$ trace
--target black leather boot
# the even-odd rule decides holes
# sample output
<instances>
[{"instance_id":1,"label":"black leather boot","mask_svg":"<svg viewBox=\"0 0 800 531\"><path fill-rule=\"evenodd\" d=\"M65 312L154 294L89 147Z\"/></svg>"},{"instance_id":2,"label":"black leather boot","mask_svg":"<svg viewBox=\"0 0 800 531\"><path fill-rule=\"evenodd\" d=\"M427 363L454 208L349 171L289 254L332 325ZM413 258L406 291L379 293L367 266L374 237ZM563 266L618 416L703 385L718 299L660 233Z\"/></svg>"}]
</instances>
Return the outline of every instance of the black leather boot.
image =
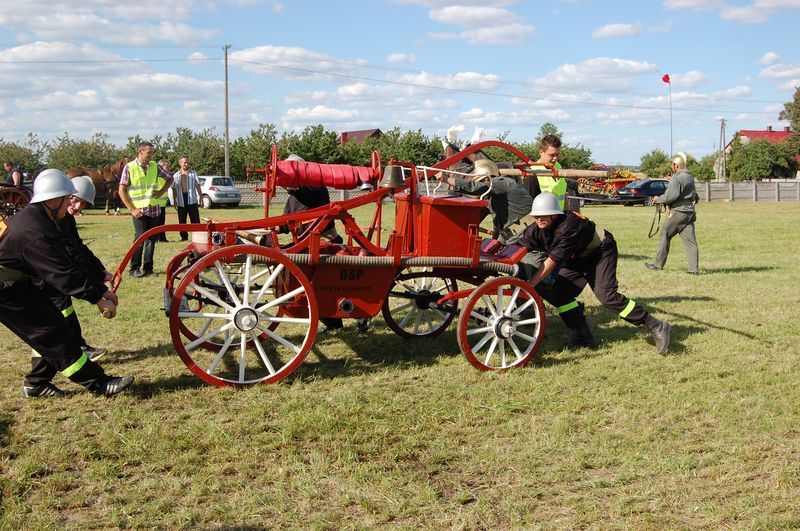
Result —
<instances>
[{"instance_id":1,"label":"black leather boot","mask_svg":"<svg viewBox=\"0 0 800 531\"><path fill-rule=\"evenodd\" d=\"M655 343L657 353L662 355L666 354L670 342L671 326L668 322L657 319L649 315L645 323L650 331Z\"/></svg>"}]
</instances>

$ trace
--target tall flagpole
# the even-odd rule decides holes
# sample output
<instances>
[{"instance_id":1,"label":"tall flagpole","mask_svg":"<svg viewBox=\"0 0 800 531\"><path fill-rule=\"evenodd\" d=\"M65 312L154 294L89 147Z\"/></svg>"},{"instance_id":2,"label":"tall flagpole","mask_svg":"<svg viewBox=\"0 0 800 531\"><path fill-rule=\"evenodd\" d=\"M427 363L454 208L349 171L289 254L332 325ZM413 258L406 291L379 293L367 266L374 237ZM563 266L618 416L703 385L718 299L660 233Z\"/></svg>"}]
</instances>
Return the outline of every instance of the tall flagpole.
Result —
<instances>
[{"instance_id":1,"label":"tall flagpole","mask_svg":"<svg viewBox=\"0 0 800 531\"><path fill-rule=\"evenodd\" d=\"M223 46L224 54L224 125L224 169L226 177L230 177L230 166L229 143L229 132L228 85L228 51L232 45L227 44Z\"/></svg>"},{"instance_id":2,"label":"tall flagpole","mask_svg":"<svg viewBox=\"0 0 800 531\"><path fill-rule=\"evenodd\" d=\"M668 84L669 94L669 101L670 123L670 160L673 155L673 115L672 111L671 90L671 80L669 74L664 74L662 77L662 81Z\"/></svg>"},{"instance_id":3,"label":"tall flagpole","mask_svg":"<svg viewBox=\"0 0 800 531\"><path fill-rule=\"evenodd\" d=\"M671 89L671 83L668 83L669 95L669 99L670 121L670 159L673 155L673 114L672 110Z\"/></svg>"}]
</instances>

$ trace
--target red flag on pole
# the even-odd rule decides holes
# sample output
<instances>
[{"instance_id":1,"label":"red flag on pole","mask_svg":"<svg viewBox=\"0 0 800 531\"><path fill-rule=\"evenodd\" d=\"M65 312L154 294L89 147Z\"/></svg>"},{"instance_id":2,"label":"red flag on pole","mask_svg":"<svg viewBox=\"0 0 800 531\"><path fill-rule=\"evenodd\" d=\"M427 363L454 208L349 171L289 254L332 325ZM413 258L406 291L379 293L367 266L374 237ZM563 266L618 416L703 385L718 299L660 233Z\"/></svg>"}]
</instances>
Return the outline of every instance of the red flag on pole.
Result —
<instances>
[{"instance_id":1,"label":"red flag on pole","mask_svg":"<svg viewBox=\"0 0 800 531\"><path fill-rule=\"evenodd\" d=\"M662 81L669 84L671 80L669 74L664 74L662 78Z\"/></svg>"}]
</instances>

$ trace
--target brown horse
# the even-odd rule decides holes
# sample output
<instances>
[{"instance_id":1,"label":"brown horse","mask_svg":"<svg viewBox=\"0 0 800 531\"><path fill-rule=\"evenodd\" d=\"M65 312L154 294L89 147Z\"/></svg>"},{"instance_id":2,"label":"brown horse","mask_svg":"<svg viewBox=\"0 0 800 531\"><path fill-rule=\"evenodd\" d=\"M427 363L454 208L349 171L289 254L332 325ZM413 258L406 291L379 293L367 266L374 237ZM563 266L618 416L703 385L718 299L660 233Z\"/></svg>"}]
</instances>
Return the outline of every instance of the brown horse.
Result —
<instances>
[{"instance_id":1,"label":"brown horse","mask_svg":"<svg viewBox=\"0 0 800 531\"><path fill-rule=\"evenodd\" d=\"M109 214L109 206L113 201L115 208L115 214L119 216L120 201L118 192L120 179L124 167L131 159L124 157L117 161L104 167L101 171L102 178L106 192L106 200L105 213Z\"/></svg>"},{"instance_id":2,"label":"brown horse","mask_svg":"<svg viewBox=\"0 0 800 531\"><path fill-rule=\"evenodd\" d=\"M104 213L109 214L111 204L115 207L115 214L119 215L119 204L118 187L122 169L130 160L126 157L107 165L101 169L76 167L70 168L65 171L66 175L71 178L82 175L86 175L91 177L97 193L102 193L105 198L105 206Z\"/></svg>"},{"instance_id":3,"label":"brown horse","mask_svg":"<svg viewBox=\"0 0 800 531\"><path fill-rule=\"evenodd\" d=\"M109 214L109 201L112 197L112 193L116 195L116 187L111 187L107 181L104 178L102 170L94 168L76 167L71 167L64 172L67 177L72 178L83 175L88 176L91 178L96 190L97 194L103 193L106 199L105 214Z\"/></svg>"}]
</instances>

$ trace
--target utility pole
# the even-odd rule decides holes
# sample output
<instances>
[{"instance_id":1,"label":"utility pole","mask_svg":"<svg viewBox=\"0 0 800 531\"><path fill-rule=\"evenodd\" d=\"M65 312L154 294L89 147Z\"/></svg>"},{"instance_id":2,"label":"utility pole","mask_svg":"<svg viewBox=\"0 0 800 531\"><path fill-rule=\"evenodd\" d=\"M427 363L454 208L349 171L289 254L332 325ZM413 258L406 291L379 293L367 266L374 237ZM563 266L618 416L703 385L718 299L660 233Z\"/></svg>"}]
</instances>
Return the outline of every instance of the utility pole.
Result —
<instances>
[{"instance_id":1,"label":"utility pole","mask_svg":"<svg viewBox=\"0 0 800 531\"><path fill-rule=\"evenodd\" d=\"M719 181L726 181L727 175L726 152L726 118L720 118L719 120L721 124L720 131L719 150L716 167L718 168L717 179Z\"/></svg>"},{"instance_id":2,"label":"utility pole","mask_svg":"<svg viewBox=\"0 0 800 531\"><path fill-rule=\"evenodd\" d=\"M224 56L224 96L225 100L224 107L224 154L225 176L230 177L229 141L229 132L228 87L228 51L231 47L230 43L223 46Z\"/></svg>"}]
</instances>

